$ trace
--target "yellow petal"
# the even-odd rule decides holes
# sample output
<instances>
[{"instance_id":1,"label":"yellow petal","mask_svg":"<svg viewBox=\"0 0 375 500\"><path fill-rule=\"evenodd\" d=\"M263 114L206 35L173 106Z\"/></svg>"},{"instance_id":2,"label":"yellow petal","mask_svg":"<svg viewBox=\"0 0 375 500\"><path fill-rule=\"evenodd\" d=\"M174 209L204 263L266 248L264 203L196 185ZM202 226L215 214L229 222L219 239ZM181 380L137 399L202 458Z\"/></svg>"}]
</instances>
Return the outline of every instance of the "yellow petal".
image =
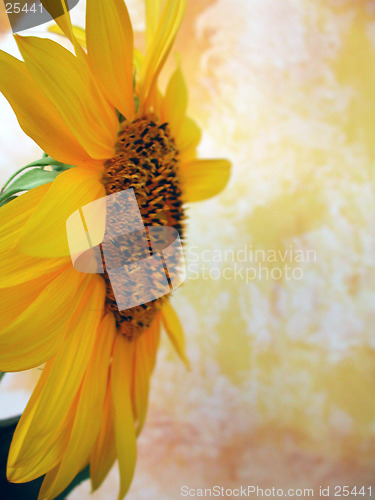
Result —
<instances>
[{"instance_id":1,"label":"yellow petal","mask_svg":"<svg viewBox=\"0 0 375 500\"><path fill-rule=\"evenodd\" d=\"M179 172L183 197L186 202L192 202L201 201L214 196L221 192L225 188L230 176L230 169L231 165L229 161L220 159L213 160L198 160L182 163Z\"/></svg>"},{"instance_id":2,"label":"yellow petal","mask_svg":"<svg viewBox=\"0 0 375 500\"><path fill-rule=\"evenodd\" d=\"M104 280L98 276L90 276L91 285L85 292L78 309L74 312L65 337L54 359L47 363L49 373L40 397L31 404L36 404L36 409L30 409L31 418L25 420L26 432L21 427L12 450L9 456L8 465L12 475L12 480L20 482L38 477L55 467L62 457L58 455L59 449L55 450L49 455L50 443L54 443L58 436L62 425L69 420L70 410L82 383L94 345L97 330L103 315L105 292Z\"/></svg>"},{"instance_id":3,"label":"yellow petal","mask_svg":"<svg viewBox=\"0 0 375 500\"><path fill-rule=\"evenodd\" d=\"M148 100L150 107L156 115L161 117L162 119L163 107L163 100L164 98L161 92L157 87L156 84L150 91L148 98Z\"/></svg>"},{"instance_id":4,"label":"yellow petal","mask_svg":"<svg viewBox=\"0 0 375 500\"><path fill-rule=\"evenodd\" d=\"M49 190L52 184L53 183L48 183L31 190L19 196L10 202L0 207L0 218L1 222L0 227L0 251L4 251L5 249L14 247L18 240L22 227L32 214L40 202Z\"/></svg>"},{"instance_id":5,"label":"yellow petal","mask_svg":"<svg viewBox=\"0 0 375 500\"><path fill-rule=\"evenodd\" d=\"M46 481L43 485L40 492L40 498L55 498L67 487L74 478L85 466L100 429L103 416L103 409L107 387L110 358L116 333L116 327L113 315L109 314L103 320L98 329L97 336L92 354L81 389L69 443L66 450L62 461L52 481Z\"/></svg>"},{"instance_id":6,"label":"yellow petal","mask_svg":"<svg viewBox=\"0 0 375 500\"><path fill-rule=\"evenodd\" d=\"M138 75L140 74L144 59L144 57L141 51L135 48L134 49L134 65L136 74Z\"/></svg>"},{"instance_id":7,"label":"yellow petal","mask_svg":"<svg viewBox=\"0 0 375 500\"><path fill-rule=\"evenodd\" d=\"M44 474L49 474L49 479L54 470L61 461L68 445L73 423L73 418L76 411L78 396L77 395L69 409L68 413L63 420L60 426L57 428L52 436L48 436L48 440L45 440L43 435L38 443L39 447L35 449L35 457L27 463L23 461L21 456L14 467L11 466L12 462L8 459L7 476L11 482L20 483L31 481ZM15 432L12 443L17 443L18 437ZM26 433L22 427L22 432L25 436ZM16 431L21 424L21 420L17 427ZM13 451L9 456L14 456Z\"/></svg>"},{"instance_id":8,"label":"yellow petal","mask_svg":"<svg viewBox=\"0 0 375 500\"><path fill-rule=\"evenodd\" d=\"M51 184L47 184L33 189L0 208L0 288L9 288L35 279L60 269L69 262L68 258L52 259L40 259L33 257L24 256L15 250L24 226L50 188Z\"/></svg>"},{"instance_id":9,"label":"yellow petal","mask_svg":"<svg viewBox=\"0 0 375 500\"><path fill-rule=\"evenodd\" d=\"M176 145L180 155L180 159L182 162L192 160L196 155L196 149L201 140L201 130L195 121L190 118L191 117L186 116L183 122L179 135L175 138L176 142Z\"/></svg>"},{"instance_id":10,"label":"yellow petal","mask_svg":"<svg viewBox=\"0 0 375 500\"><path fill-rule=\"evenodd\" d=\"M36 298L56 277L63 269L47 274L30 281L14 286L0 289L0 324L6 325L14 321ZM1 334L1 325L0 327L0 336Z\"/></svg>"},{"instance_id":11,"label":"yellow petal","mask_svg":"<svg viewBox=\"0 0 375 500\"><path fill-rule=\"evenodd\" d=\"M18 250L28 255L40 257L53 257L70 256L67 237L66 222L69 216L75 211L98 198L105 196L105 190L103 185L100 181L99 175L87 169L73 168L58 175L47 193L35 211L24 226L18 245Z\"/></svg>"},{"instance_id":12,"label":"yellow petal","mask_svg":"<svg viewBox=\"0 0 375 500\"><path fill-rule=\"evenodd\" d=\"M108 390L104 406L103 419L100 431L90 457L90 473L93 492L100 486L116 460L116 449L114 429L113 414L112 404L110 391Z\"/></svg>"},{"instance_id":13,"label":"yellow petal","mask_svg":"<svg viewBox=\"0 0 375 500\"><path fill-rule=\"evenodd\" d=\"M34 390L17 426L13 436L9 453L9 458L7 466L7 471L13 471L13 466L17 460L22 445L25 437L29 429L39 401L48 379L53 364L51 361L46 364L42 371L41 375ZM13 472L8 477L9 480L13 474Z\"/></svg>"},{"instance_id":14,"label":"yellow petal","mask_svg":"<svg viewBox=\"0 0 375 500\"><path fill-rule=\"evenodd\" d=\"M84 58L84 53L81 49L81 47L76 37L71 23L70 14L67 5L67 0L41 0L42 4L50 14L57 24L59 28L72 43L75 49L77 56ZM65 13L62 15L57 15L63 12Z\"/></svg>"},{"instance_id":15,"label":"yellow petal","mask_svg":"<svg viewBox=\"0 0 375 500\"><path fill-rule=\"evenodd\" d=\"M76 25L72 25L72 30L75 37L77 41L81 46L85 48L87 47L86 38L86 33L84 29ZM133 47L134 55L133 61L135 70L137 74L140 74L142 65L144 60L144 57L141 51L134 47ZM57 34L61 36L65 36L63 31L58 25L53 25L47 29L52 33Z\"/></svg>"},{"instance_id":16,"label":"yellow petal","mask_svg":"<svg viewBox=\"0 0 375 500\"><path fill-rule=\"evenodd\" d=\"M155 319L149 332L151 332L147 336L147 341L148 361L149 359L151 374L155 368L156 360L156 356L160 341L161 319L161 313Z\"/></svg>"},{"instance_id":17,"label":"yellow petal","mask_svg":"<svg viewBox=\"0 0 375 500\"><path fill-rule=\"evenodd\" d=\"M39 491L38 498L37 500L48 500L48 498L52 498L47 496L50 490L56 479L56 477L59 471L60 465L58 465L55 467L46 474L42 483L41 487Z\"/></svg>"},{"instance_id":18,"label":"yellow petal","mask_svg":"<svg viewBox=\"0 0 375 500\"><path fill-rule=\"evenodd\" d=\"M49 361L45 366L36 386L16 428L12 441L9 454L9 458L7 466L7 478L13 482L24 482L28 480L27 471L20 462L19 457L20 450L30 427L44 389L47 383L53 365L53 361ZM73 420L74 410L74 403L71 408L72 412L59 427L53 438L48 440L48 448L46 445L41 454L42 461L47 461L46 471L52 468L61 461L65 449L67 445Z\"/></svg>"},{"instance_id":19,"label":"yellow petal","mask_svg":"<svg viewBox=\"0 0 375 500\"><path fill-rule=\"evenodd\" d=\"M72 24L72 29L74 36L77 41L81 46L86 48L86 34L84 29L80 27L73 25ZM48 28L48 31L62 36L66 36L63 30L57 25L53 25Z\"/></svg>"},{"instance_id":20,"label":"yellow petal","mask_svg":"<svg viewBox=\"0 0 375 500\"><path fill-rule=\"evenodd\" d=\"M116 449L119 463L120 479L120 492L118 498L121 500L126 494L129 489L134 474L136 459L136 438L131 397L132 371L133 366L135 342L129 340L119 333L116 338L113 360L113 367L111 375L111 388L113 400Z\"/></svg>"},{"instance_id":21,"label":"yellow petal","mask_svg":"<svg viewBox=\"0 0 375 500\"><path fill-rule=\"evenodd\" d=\"M90 470L91 482L93 491L99 488L116 460L116 449L115 436L111 395L108 390L104 404L103 419L99 434L90 457Z\"/></svg>"},{"instance_id":22,"label":"yellow petal","mask_svg":"<svg viewBox=\"0 0 375 500\"><path fill-rule=\"evenodd\" d=\"M178 354L184 362L188 368L190 367L188 359L185 352L185 339L182 327L177 315L172 307L167 301L162 310L162 316L163 324L171 342L176 350Z\"/></svg>"},{"instance_id":23,"label":"yellow petal","mask_svg":"<svg viewBox=\"0 0 375 500\"><path fill-rule=\"evenodd\" d=\"M17 318L9 323L0 319L0 370L5 372L26 370L40 365L52 357L58 349L62 341L71 314L76 308L83 290L87 287L89 277L75 270L72 266L68 266L65 270L58 275Z\"/></svg>"},{"instance_id":24,"label":"yellow petal","mask_svg":"<svg viewBox=\"0 0 375 500\"><path fill-rule=\"evenodd\" d=\"M45 432L54 428L60 417L66 410L67 404L75 393L81 381L94 345L95 337L104 309L105 287L103 279L99 276L90 276L91 285L85 293L86 301L74 315L72 319L72 323L68 328L66 338L57 355L46 387L43 393L40 404L35 416L35 424Z\"/></svg>"},{"instance_id":25,"label":"yellow petal","mask_svg":"<svg viewBox=\"0 0 375 500\"><path fill-rule=\"evenodd\" d=\"M32 257L22 254L12 249L1 252L0 267L0 288L6 288L24 283L60 269L68 264L70 259L62 258L47 259Z\"/></svg>"},{"instance_id":26,"label":"yellow petal","mask_svg":"<svg viewBox=\"0 0 375 500\"><path fill-rule=\"evenodd\" d=\"M137 433L138 435L143 427L147 412L149 388L149 368L147 365L148 362L145 350L145 347L144 334L136 342L136 347L134 369L134 387L133 391L134 395L134 401L133 401L135 417L137 421Z\"/></svg>"},{"instance_id":27,"label":"yellow petal","mask_svg":"<svg viewBox=\"0 0 375 500\"><path fill-rule=\"evenodd\" d=\"M147 46L149 47L152 43L157 30L162 8L162 0L145 0L146 20L146 36Z\"/></svg>"},{"instance_id":28,"label":"yellow petal","mask_svg":"<svg viewBox=\"0 0 375 500\"><path fill-rule=\"evenodd\" d=\"M51 102L36 84L27 70L25 63L0 50L0 90L4 95L11 105L24 132L29 136L49 155L59 161L74 165L84 165L89 164L93 161L72 134Z\"/></svg>"},{"instance_id":29,"label":"yellow petal","mask_svg":"<svg viewBox=\"0 0 375 500\"><path fill-rule=\"evenodd\" d=\"M153 39L148 48L141 77L141 89L140 94L141 108L141 112L146 112L148 104L148 96L152 94L157 79L160 72L171 49L178 30L182 21L186 6L186 0L166 0L165 7L159 22Z\"/></svg>"},{"instance_id":30,"label":"yellow petal","mask_svg":"<svg viewBox=\"0 0 375 500\"><path fill-rule=\"evenodd\" d=\"M174 138L178 141L182 125L183 125L186 113L188 101L188 94L184 78L180 67L178 67L171 77L167 87L166 93L163 100L163 109L162 111L163 121L168 122L171 131Z\"/></svg>"},{"instance_id":31,"label":"yellow petal","mask_svg":"<svg viewBox=\"0 0 375 500\"><path fill-rule=\"evenodd\" d=\"M101 0L87 0L86 29L86 34L88 54L88 59L94 75L108 101L129 120L134 119L135 107L133 91L133 32L127 8L123 0L110 0L105 2Z\"/></svg>"},{"instance_id":32,"label":"yellow petal","mask_svg":"<svg viewBox=\"0 0 375 500\"><path fill-rule=\"evenodd\" d=\"M118 127L118 120L114 109L105 101L92 78L90 71L84 60L76 57L68 50L51 40L34 37L25 37L15 36L16 40L21 53L32 76L38 87L50 99L71 132L88 154L95 159L104 159L112 156L117 135Z\"/></svg>"},{"instance_id":33,"label":"yellow petal","mask_svg":"<svg viewBox=\"0 0 375 500\"><path fill-rule=\"evenodd\" d=\"M160 328L159 321L154 321L149 330L143 333L136 341L134 367L134 374L133 387L135 415L137 420L137 434L141 433L145 420L147 411L149 390L149 381L155 364Z\"/></svg>"}]
</instances>

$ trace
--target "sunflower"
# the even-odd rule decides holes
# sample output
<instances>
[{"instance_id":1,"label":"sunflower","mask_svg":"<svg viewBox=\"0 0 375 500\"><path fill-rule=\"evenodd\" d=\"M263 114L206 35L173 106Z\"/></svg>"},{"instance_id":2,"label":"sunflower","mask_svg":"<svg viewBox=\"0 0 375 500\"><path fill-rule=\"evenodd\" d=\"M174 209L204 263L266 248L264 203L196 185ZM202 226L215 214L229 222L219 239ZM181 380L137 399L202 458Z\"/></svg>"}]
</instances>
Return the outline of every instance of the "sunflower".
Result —
<instances>
[{"instance_id":1,"label":"sunflower","mask_svg":"<svg viewBox=\"0 0 375 500\"><path fill-rule=\"evenodd\" d=\"M10 482L27 482L45 474L39 499L52 499L62 492L80 471L89 464L93 490L97 489L117 458L120 472L120 499L127 493L133 476L136 459L136 438L145 422L150 376L153 370L162 325L180 356L185 360L183 329L167 297L121 312L115 306L108 274L82 274L72 266L66 232L66 221L72 213L95 200L126 189L134 189L144 225L172 226L183 235L186 203L203 200L220 192L228 181L230 165L227 160L198 160L196 151L201 135L199 128L187 114L187 91L179 63L163 94L158 87L158 77L170 52L184 13L185 0L146 0L146 49L144 55L133 47L133 30L125 3L121 0L87 0L86 30L79 31L72 27L68 11L56 20L59 30L73 43L74 53L50 39L27 36L15 36L23 61L0 51L0 89L12 106L21 127L53 161L74 166L58 174L54 181L34 188L1 207L0 280L0 370L7 372L25 370L44 365L40 378L16 429L9 454L7 473Z\"/></svg>"}]
</instances>

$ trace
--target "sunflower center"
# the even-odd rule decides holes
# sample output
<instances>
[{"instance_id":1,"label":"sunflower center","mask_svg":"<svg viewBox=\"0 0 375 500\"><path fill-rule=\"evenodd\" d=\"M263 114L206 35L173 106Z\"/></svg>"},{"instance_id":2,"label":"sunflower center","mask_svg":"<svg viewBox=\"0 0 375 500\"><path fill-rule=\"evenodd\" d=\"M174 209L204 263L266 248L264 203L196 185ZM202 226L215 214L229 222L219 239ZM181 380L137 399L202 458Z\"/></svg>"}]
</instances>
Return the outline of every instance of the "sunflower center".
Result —
<instances>
[{"instance_id":1,"label":"sunflower center","mask_svg":"<svg viewBox=\"0 0 375 500\"><path fill-rule=\"evenodd\" d=\"M107 195L132 188L136 197L144 225L149 226L165 226L174 227L183 237L183 225L184 215L177 173L179 163L177 151L167 123L159 123L154 115L148 115L130 122L123 122L115 148L115 156L106 161L103 180ZM136 337L149 327L167 296L160 297L150 302L123 311L119 311L107 272L103 276L106 283L106 309L113 312L119 332L130 338ZM118 220L119 228L124 227L124 220Z\"/></svg>"}]
</instances>

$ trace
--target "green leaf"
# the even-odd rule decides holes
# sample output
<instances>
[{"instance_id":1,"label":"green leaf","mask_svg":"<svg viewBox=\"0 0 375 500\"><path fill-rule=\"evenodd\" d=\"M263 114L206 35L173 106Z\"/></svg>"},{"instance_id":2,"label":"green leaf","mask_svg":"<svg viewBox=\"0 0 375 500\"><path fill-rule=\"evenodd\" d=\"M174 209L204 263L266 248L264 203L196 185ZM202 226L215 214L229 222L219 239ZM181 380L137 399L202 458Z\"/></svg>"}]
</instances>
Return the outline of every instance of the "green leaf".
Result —
<instances>
[{"instance_id":1,"label":"green leaf","mask_svg":"<svg viewBox=\"0 0 375 500\"><path fill-rule=\"evenodd\" d=\"M51 182L56 178L60 171L49 171L43 170L39 168L35 168L26 172L11 183L3 192L0 196L0 203L5 200L21 192L30 190L41 185Z\"/></svg>"},{"instance_id":2,"label":"green leaf","mask_svg":"<svg viewBox=\"0 0 375 500\"><path fill-rule=\"evenodd\" d=\"M52 170L56 170L60 172L74 167L73 165L65 164L58 161L50 157L45 153L43 153L43 157L40 159L30 163L25 166L21 168L13 174L10 177L2 188L0 194L2 194L14 180L14 179L19 177L20 174L26 170L31 168L40 167L43 169L48 166L52 168Z\"/></svg>"}]
</instances>

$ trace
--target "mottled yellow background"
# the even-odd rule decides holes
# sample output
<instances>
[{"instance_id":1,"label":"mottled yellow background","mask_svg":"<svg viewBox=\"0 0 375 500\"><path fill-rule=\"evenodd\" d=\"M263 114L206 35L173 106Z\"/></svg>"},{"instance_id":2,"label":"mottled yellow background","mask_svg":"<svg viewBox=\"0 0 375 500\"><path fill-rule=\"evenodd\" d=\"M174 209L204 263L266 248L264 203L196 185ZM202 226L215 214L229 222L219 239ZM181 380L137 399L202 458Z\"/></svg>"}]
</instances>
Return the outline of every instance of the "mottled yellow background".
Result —
<instances>
[{"instance_id":1,"label":"mottled yellow background","mask_svg":"<svg viewBox=\"0 0 375 500\"><path fill-rule=\"evenodd\" d=\"M205 131L200 155L229 157L233 163L233 175L229 187L217 198L191 207L186 250L197 253L250 248L283 254L287 249L313 250L317 258L291 264L304 272L301 279L223 279L190 278L175 294L173 301L185 326L192 371L188 373L165 339L153 379L148 423L139 441L139 461L129 500L175 500L180 498L180 487L238 486L252 484L262 487L305 488L333 485L375 485L375 260L375 2L371 0L191 0L177 44L190 89L190 110ZM0 138L2 178L39 154L37 148L21 134L7 104L1 99ZM25 384L36 374L8 376L0 394L8 415L20 410L26 401ZM92 499L112 499L117 493L117 473L116 469ZM138 30L143 28L142 2L132 1L129 8ZM71 500L90 498L88 482L69 495ZM82 24L84 2L71 12L76 22ZM219 268L249 265L226 260L213 266ZM0 42L2 49L14 50L10 36ZM281 256L278 262L267 262L270 271L283 265Z\"/></svg>"}]
</instances>

